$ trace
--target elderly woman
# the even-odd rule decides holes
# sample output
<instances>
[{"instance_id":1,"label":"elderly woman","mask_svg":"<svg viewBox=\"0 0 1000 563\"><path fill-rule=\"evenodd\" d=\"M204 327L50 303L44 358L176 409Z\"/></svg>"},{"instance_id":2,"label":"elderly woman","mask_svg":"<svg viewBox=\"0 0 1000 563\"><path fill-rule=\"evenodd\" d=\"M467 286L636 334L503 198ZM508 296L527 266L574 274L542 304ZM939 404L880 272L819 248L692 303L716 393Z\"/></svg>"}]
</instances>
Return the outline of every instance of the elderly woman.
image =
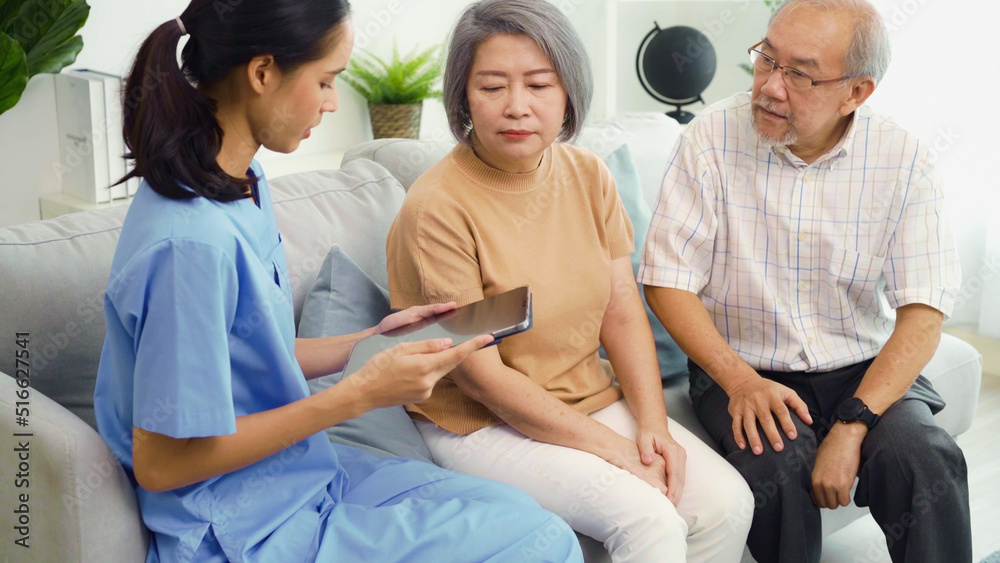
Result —
<instances>
[{"instance_id":1,"label":"elderly woman","mask_svg":"<svg viewBox=\"0 0 1000 563\"><path fill-rule=\"evenodd\" d=\"M469 7L458 22L450 47L445 80L445 103L458 146L412 185L387 242L391 300L395 308L450 300L465 304L528 283L534 302L534 329L475 353L436 385L429 399L408 407L437 462L448 468L517 485L564 519L577 531L603 542L615 561L739 561L754 502L744 481L720 456L675 422L668 424L651 333L631 270L632 230L608 169L594 154L557 141L573 139L585 120L593 88L588 59L577 35L561 12L543 0L484 0ZM611 363L601 361L597 350L602 343Z\"/></svg>"}]
</instances>

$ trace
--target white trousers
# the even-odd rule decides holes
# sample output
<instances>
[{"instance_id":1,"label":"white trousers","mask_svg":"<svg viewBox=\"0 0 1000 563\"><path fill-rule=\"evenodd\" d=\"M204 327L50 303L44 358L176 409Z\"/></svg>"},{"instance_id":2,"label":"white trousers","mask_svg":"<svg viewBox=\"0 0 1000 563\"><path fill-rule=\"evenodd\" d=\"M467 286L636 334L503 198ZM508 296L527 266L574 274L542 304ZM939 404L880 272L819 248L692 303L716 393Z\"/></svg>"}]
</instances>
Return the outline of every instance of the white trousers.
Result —
<instances>
[{"instance_id":1,"label":"white trousers","mask_svg":"<svg viewBox=\"0 0 1000 563\"><path fill-rule=\"evenodd\" d=\"M742 508L754 502L751 492L742 477L727 461L676 422L670 421L670 433L687 452L686 481L681 502L676 508L667 497L641 479L588 452L532 440L506 425L485 428L469 435L459 435L425 422L416 423L437 464L449 469L514 485L532 495L540 505L564 518L574 530L602 542L615 562L704 562L737 563L741 558L752 518ZM621 400L589 416L633 441L636 437L637 423L625 401Z\"/></svg>"}]
</instances>

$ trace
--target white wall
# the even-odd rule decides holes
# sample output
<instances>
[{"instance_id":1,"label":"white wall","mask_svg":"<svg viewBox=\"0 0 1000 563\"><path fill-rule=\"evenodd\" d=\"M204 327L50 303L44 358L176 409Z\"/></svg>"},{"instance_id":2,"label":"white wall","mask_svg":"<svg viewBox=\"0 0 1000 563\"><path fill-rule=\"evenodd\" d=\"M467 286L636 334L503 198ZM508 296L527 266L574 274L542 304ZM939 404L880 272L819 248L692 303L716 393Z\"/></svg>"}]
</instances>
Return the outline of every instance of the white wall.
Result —
<instances>
[{"instance_id":1,"label":"white wall","mask_svg":"<svg viewBox=\"0 0 1000 563\"><path fill-rule=\"evenodd\" d=\"M17 106L0 116L0 168L4 178L0 185L0 227L39 219L39 197L61 191L59 177L52 167L59 159L56 121L54 81L52 75L39 75L31 79Z\"/></svg>"},{"instance_id":2,"label":"white wall","mask_svg":"<svg viewBox=\"0 0 1000 563\"><path fill-rule=\"evenodd\" d=\"M1000 3L988 0L967 0L960 2L941 0L873 0L889 24L894 52L889 72L869 103L878 110L891 115L901 124L934 148L938 154L937 166L944 179L950 214L963 266L964 282L952 323L974 325L979 321L984 282L997 277L995 260L987 261L987 224L997 225L997 213L1000 209L1000 176L995 173L1000 147L997 135L1000 130L1000 39L995 24L1000 20ZM1000 306L993 297L993 308Z\"/></svg>"},{"instance_id":3,"label":"white wall","mask_svg":"<svg viewBox=\"0 0 1000 563\"><path fill-rule=\"evenodd\" d=\"M0 226L40 219L38 197L61 192L60 179L52 167L59 159L55 114L54 81L50 75L39 75L31 79L19 105L0 116L0 168L4 172L4 182L0 187L0 195L5 203L0 209ZM156 25L179 14L187 3L179 0L145 1L123 0L89 0L91 12L87 23L81 31L85 46L73 68L86 68L119 74L125 73L140 43Z\"/></svg>"}]
</instances>

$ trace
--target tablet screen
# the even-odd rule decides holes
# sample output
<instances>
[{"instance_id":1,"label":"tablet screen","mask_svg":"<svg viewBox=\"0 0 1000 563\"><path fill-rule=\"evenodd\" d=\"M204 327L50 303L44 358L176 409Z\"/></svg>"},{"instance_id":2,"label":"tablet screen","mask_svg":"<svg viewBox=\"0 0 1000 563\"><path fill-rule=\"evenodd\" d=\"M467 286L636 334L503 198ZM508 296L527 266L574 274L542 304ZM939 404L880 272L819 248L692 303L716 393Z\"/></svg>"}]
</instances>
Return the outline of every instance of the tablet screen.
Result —
<instances>
[{"instance_id":1,"label":"tablet screen","mask_svg":"<svg viewBox=\"0 0 1000 563\"><path fill-rule=\"evenodd\" d=\"M481 334L493 334L496 344L501 338L527 330L531 325L531 293L526 285L458 308L436 316L378 335L361 340L354 345L344 372L348 374L360 368L373 356L400 343L443 338L452 338L454 347Z\"/></svg>"}]
</instances>

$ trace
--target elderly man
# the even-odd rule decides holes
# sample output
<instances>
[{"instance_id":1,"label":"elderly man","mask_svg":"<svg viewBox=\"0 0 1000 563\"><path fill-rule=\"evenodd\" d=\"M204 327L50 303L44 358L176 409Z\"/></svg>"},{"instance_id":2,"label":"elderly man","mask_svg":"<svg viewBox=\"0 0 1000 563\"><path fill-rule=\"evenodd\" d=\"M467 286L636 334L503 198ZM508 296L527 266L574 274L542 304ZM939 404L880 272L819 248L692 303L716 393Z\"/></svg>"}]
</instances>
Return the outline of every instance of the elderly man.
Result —
<instances>
[{"instance_id":1,"label":"elderly man","mask_svg":"<svg viewBox=\"0 0 1000 563\"><path fill-rule=\"evenodd\" d=\"M755 72L751 94L741 93L708 108L682 135L670 160L639 275L652 309L691 360L691 396L699 419L755 492L754 520L747 544L758 562L819 562L821 547L820 509L849 505L851 487L858 478L855 503L868 507L885 533L892 561L968 562L972 556L966 465L958 445L932 421L944 402L920 373L937 347L944 318L951 313L960 281L960 270L937 175L925 146L893 122L863 105L888 67L889 44L885 27L875 8L863 0L791 0L773 16L765 38L748 52ZM897 311L895 321L887 314L885 302Z\"/></svg>"}]
</instances>

